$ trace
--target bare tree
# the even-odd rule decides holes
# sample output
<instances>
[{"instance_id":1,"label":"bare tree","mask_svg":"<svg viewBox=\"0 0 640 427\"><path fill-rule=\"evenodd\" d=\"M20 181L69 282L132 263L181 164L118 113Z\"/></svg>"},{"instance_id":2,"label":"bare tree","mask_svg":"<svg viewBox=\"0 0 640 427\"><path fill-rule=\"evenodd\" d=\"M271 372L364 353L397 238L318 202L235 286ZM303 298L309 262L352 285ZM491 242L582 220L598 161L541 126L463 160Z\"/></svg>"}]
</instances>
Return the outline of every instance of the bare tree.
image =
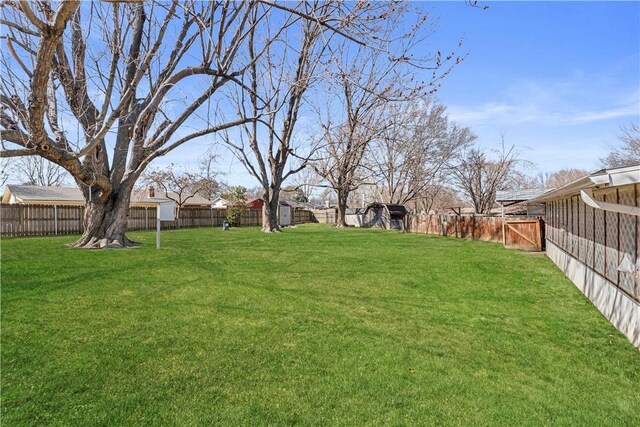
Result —
<instances>
[{"instance_id":1,"label":"bare tree","mask_svg":"<svg viewBox=\"0 0 640 427\"><path fill-rule=\"evenodd\" d=\"M608 155L600 160L603 167L614 168L640 164L640 125L637 123L632 123L624 128L623 126L622 133L619 138L623 144L619 147L613 148Z\"/></svg>"},{"instance_id":2,"label":"bare tree","mask_svg":"<svg viewBox=\"0 0 640 427\"><path fill-rule=\"evenodd\" d=\"M277 216L280 190L284 181L304 168L315 150L305 143L305 138L295 132L299 117L307 101L307 92L318 80L319 72L331 58L331 49L337 37L346 45L377 45L376 23L385 19L386 13L393 8L393 2L326 2L317 0L310 2L299 2L294 9L299 12L289 16L275 32L267 29L267 39L276 41L266 45L257 35L253 21L257 16L250 17L251 30L248 37L248 48L251 65L244 81L250 92L238 90L233 102L236 107L239 119L245 121L249 117L260 117L260 119L243 125L241 134L226 133L224 141L253 177L257 179L263 190L263 232L280 231ZM298 161L294 167L286 166L292 156ZM330 22L333 27L328 32L323 22ZM300 13L315 19L300 19ZM256 56L259 51L265 52L261 57Z\"/></svg>"},{"instance_id":3,"label":"bare tree","mask_svg":"<svg viewBox=\"0 0 640 427\"><path fill-rule=\"evenodd\" d=\"M215 163L218 157L213 152L209 151L199 159L198 167L199 166L197 186L198 188L198 193L203 197L209 200L213 200L223 192L222 185L218 180L218 172L215 167Z\"/></svg>"},{"instance_id":4,"label":"bare tree","mask_svg":"<svg viewBox=\"0 0 640 427\"><path fill-rule=\"evenodd\" d=\"M209 121L198 119L208 100L230 82L235 82L247 67L247 61L238 53L246 38L248 17L256 12L257 2L148 1L143 3L63 1L53 10L48 2L3 2L2 13L7 32L2 57L1 91L3 142L13 144L1 152L3 157L31 155L41 156L65 168L82 189L86 202L84 234L75 245L81 247L121 247L133 244L125 236L127 214L132 190L138 177L152 161L191 140L254 119Z\"/></svg>"},{"instance_id":5,"label":"bare tree","mask_svg":"<svg viewBox=\"0 0 640 427\"><path fill-rule=\"evenodd\" d=\"M368 161L376 177L380 200L386 203L405 204L412 202L418 207L420 199L433 200L438 192L428 191L442 188L451 160L471 144L476 138L468 127L461 128L449 121L444 106L425 97L400 106L391 106L386 115L387 124L382 135L373 142Z\"/></svg>"},{"instance_id":6,"label":"bare tree","mask_svg":"<svg viewBox=\"0 0 640 427\"><path fill-rule=\"evenodd\" d=\"M311 200L316 190L320 185L322 181L322 177L315 171L313 167L307 166L291 177L291 183L308 201Z\"/></svg>"},{"instance_id":7,"label":"bare tree","mask_svg":"<svg viewBox=\"0 0 640 427\"><path fill-rule=\"evenodd\" d=\"M477 148L473 148L456 156L456 164L451 170L454 183L472 203L476 213L483 214L489 213L495 204L496 192L505 188L511 173L521 161L515 147L506 148L503 141L499 150L492 150L496 160L490 160L486 154Z\"/></svg>"},{"instance_id":8,"label":"bare tree","mask_svg":"<svg viewBox=\"0 0 640 427\"><path fill-rule=\"evenodd\" d=\"M69 176L63 168L58 165L47 160L41 157L30 156L28 157L22 157L12 161L8 165L8 173L13 180L21 182L22 184L42 186L61 186Z\"/></svg>"},{"instance_id":9,"label":"bare tree","mask_svg":"<svg viewBox=\"0 0 640 427\"><path fill-rule=\"evenodd\" d=\"M324 108L319 108L317 113L322 129L322 142L325 146L321 160L314 163L315 170L327 181L327 185L336 192L338 213L336 227L346 227L345 214L350 194L361 186L373 183L370 171L363 167L363 161L371 143L382 135L386 124L384 118L385 112L383 106L411 99L423 92L433 93L440 86L440 82L462 58L452 53L443 57L439 51L434 56L422 55L418 58L414 53L415 46L424 39L426 15L422 17L404 33L397 38L398 28L403 28L403 23L413 16L410 6L399 6L389 13L376 29L379 38L386 41L380 49L372 50L365 47L339 46L333 50L332 64L327 71L328 82L325 91L333 97ZM431 71L431 80L418 82L412 73L419 68Z\"/></svg>"},{"instance_id":10,"label":"bare tree","mask_svg":"<svg viewBox=\"0 0 640 427\"><path fill-rule=\"evenodd\" d=\"M160 168L150 169L144 172L139 181L141 189L148 188L156 189L161 193L156 196L161 196L166 198L175 202L177 206L177 212L178 224L180 224L180 216L182 209L186 203L197 195L204 197L208 194L215 193L219 187L216 181L212 179L205 179L198 173L183 168L175 164L171 164L165 168Z\"/></svg>"},{"instance_id":11,"label":"bare tree","mask_svg":"<svg viewBox=\"0 0 640 427\"><path fill-rule=\"evenodd\" d=\"M450 211L453 208L461 207L463 203L455 192L450 188L443 184L438 184L427 187L421 197L415 201L415 211L429 214L430 213L438 213Z\"/></svg>"},{"instance_id":12,"label":"bare tree","mask_svg":"<svg viewBox=\"0 0 640 427\"><path fill-rule=\"evenodd\" d=\"M0 158L0 186L4 187L7 183L10 177L11 177L11 173L10 168L11 166L6 158Z\"/></svg>"},{"instance_id":13,"label":"bare tree","mask_svg":"<svg viewBox=\"0 0 640 427\"><path fill-rule=\"evenodd\" d=\"M121 247L135 244L125 237L127 212L135 182L153 160L194 139L257 120L256 114L228 117L224 113L228 105L226 89L231 85L241 87L244 94L258 101L257 88L245 87L242 77L247 70L256 70L256 63L273 41L285 44L280 36L292 18L310 22L333 34L346 34L347 30L340 27L338 17L347 15L346 6L336 14L326 17L310 15L304 5L292 6L261 0L240 2L166 1L124 2L85 2L63 0L53 4L39 1L1 2L2 20L6 33L0 57L2 64L0 95L3 157L40 156L61 166L68 171L82 190L86 201L83 236L74 244L79 247ZM255 50L255 38L260 38L263 48Z\"/></svg>"}]
</instances>

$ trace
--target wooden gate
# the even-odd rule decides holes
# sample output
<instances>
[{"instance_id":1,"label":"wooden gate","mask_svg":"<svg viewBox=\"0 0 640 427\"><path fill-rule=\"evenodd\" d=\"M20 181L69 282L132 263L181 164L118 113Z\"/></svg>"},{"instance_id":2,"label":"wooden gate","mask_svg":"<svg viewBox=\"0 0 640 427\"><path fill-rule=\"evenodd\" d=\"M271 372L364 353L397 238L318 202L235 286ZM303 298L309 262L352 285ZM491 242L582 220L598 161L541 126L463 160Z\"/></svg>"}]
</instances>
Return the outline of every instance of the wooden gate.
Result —
<instances>
[{"instance_id":1,"label":"wooden gate","mask_svg":"<svg viewBox=\"0 0 640 427\"><path fill-rule=\"evenodd\" d=\"M544 239L543 232L544 228L542 219L524 219L512 220L506 219L503 224L503 242L505 247L509 247L532 251L542 251Z\"/></svg>"}]
</instances>

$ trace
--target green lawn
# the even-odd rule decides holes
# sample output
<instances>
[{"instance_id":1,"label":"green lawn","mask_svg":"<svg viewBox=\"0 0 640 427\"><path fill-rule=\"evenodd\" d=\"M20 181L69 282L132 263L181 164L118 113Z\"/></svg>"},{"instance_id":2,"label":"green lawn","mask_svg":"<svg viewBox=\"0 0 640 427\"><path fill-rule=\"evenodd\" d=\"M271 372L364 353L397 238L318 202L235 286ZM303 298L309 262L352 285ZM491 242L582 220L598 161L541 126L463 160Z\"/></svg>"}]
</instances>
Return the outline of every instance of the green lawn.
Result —
<instances>
[{"instance_id":1,"label":"green lawn","mask_svg":"<svg viewBox=\"0 0 640 427\"><path fill-rule=\"evenodd\" d=\"M640 353L616 331L548 259L541 255L506 250L497 244L370 230L336 230L322 225L307 225L269 236L256 229L197 229L163 232L163 249L156 251L154 232L129 233L145 245L139 249L94 251L65 248L74 237L2 239L2 425L346 425L475 425L640 425Z\"/></svg>"}]
</instances>

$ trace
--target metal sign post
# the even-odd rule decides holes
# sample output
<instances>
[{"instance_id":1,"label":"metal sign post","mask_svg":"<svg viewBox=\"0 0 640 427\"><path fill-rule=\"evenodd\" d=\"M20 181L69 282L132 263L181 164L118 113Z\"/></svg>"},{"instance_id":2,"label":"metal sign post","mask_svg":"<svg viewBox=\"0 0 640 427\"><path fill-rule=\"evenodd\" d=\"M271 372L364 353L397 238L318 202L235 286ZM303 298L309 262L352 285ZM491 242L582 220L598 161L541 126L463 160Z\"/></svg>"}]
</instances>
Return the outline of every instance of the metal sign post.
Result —
<instances>
[{"instance_id":1,"label":"metal sign post","mask_svg":"<svg viewBox=\"0 0 640 427\"><path fill-rule=\"evenodd\" d=\"M157 232L156 245L157 249L160 249L160 239L161 221L175 221L175 216L176 206L175 202L169 201L171 202L162 202L158 204L157 209Z\"/></svg>"}]
</instances>

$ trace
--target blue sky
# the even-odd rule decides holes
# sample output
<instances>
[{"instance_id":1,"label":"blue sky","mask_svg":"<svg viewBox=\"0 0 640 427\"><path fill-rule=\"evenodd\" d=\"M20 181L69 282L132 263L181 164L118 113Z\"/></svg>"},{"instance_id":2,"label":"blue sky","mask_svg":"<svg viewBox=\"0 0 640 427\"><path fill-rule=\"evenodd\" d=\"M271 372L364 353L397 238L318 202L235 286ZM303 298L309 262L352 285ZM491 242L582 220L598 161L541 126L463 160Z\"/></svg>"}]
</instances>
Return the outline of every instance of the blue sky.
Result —
<instances>
[{"instance_id":1,"label":"blue sky","mask_svg":"<svg viewBox=\"0 0 640 427\"><path fill-rule=\"evenodd\" d=\"M564 168L599 169L599 161L612 147L618 145L621 126L640 121L640 2L481 2L490 8L486 10L469 7L462 1L416 3L436 19L436 32L425 41L424 53L440 49L445 52L455 49L469 56L446 78L436 96L447 106L451 118L461 125L470 127L478 137L477 144L486 149L498 148L502 134L507 145L516 145L522 158L532 161L536 166L527 173L551 172ZM223 148L216 148L221 155L219 166L225 182L253 187L257 184L237 162L233 162ZM192 143L157 162L196 164L196 157L210 145L205 140ZM457 49L458 42L464 34L464 44Z\"/></svg>"},{"instance_id":2,"label":"blue sky","mask_svg":"<svg viewBox=\"0 0 640 427\"><path fill-rule=\"evenodd\" d=\"M465 39L462 49L470 55L449 76L438 93L439 99L448 106L451 117L462 125L470 126L478 136L478 144L484 147L496 147L503 133L507 145L516 144L524 157L535 162L538 171L549 172L565 167L573 167L591 170L599 168L598 158L603 156L610 146L619 144L620 127L640 120L640 2L485 2L489 10L479 10L465 6L463 2L439 2L424 6L439 17L439 30L429 41L435 45L446 45L464 33Z\"/></svg>"}]
</instances>

